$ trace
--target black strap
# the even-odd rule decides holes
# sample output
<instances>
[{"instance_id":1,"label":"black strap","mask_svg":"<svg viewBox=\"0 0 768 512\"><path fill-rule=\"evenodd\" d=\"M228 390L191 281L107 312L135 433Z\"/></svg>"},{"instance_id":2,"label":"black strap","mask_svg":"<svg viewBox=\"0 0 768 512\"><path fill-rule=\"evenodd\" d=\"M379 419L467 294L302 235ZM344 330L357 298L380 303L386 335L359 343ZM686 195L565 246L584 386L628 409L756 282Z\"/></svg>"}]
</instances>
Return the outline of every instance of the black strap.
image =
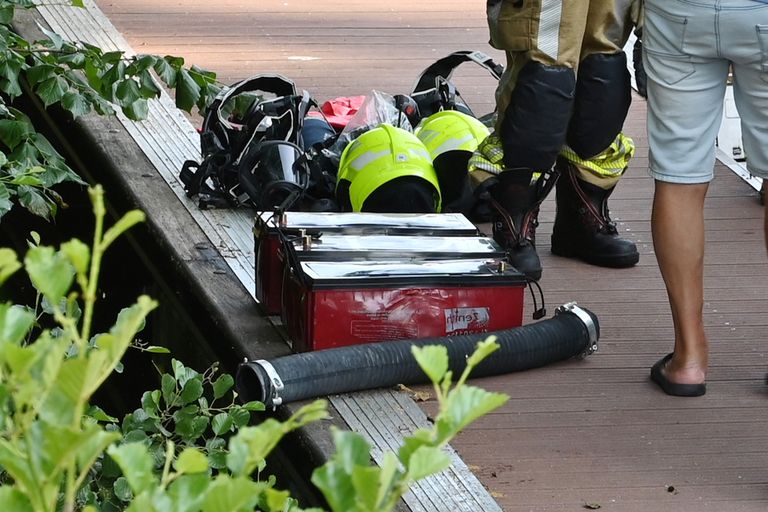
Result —
<instances>
[{"instance_id":1,"label":"black strap","mask_svg":"<svg viewBox=\"0 0 768 512\"><path fill-rule=\"evenodd\" d=\"M487 55L478 51L463 50L454 52L438 60L426 68L419 76L413 89L412 95L435 88L438 77L441 77L447 80L451 77L455 69L464 62L474 62L488 70L491 75L499 81L503 73L503 67L495 62Z\"/></svg>"}]
</instances>

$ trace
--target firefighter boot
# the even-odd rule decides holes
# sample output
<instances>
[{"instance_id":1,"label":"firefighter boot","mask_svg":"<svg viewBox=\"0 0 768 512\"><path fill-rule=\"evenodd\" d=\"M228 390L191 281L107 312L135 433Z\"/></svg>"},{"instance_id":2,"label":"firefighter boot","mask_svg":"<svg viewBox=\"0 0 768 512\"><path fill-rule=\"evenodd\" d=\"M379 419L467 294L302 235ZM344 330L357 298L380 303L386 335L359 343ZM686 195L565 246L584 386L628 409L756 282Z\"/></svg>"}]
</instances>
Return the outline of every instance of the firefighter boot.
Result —
<instances>
[{"instance_id":1,"label":"firefighter boot","mask_svg":"<svg viewBox=\"0 0 768 512\"><path fill-rule=\"evenodd\" d=\"M551 251L556 255L581 259L588 263L599 266L620 268L633 266L639 261L639 255L636 245L631 241L620 238L614 222L610 219L607 201L613 189L603 189L578 178L578 170L568 161L560 157L556 166L561 175L556 192L556 216L551 239Z\"/></svg>"},{"instance_id":2,"label":"firefighter boot","mask_svg":"<svg viewBox=\"0 0 768 512\"><path fill-rule=\"evenodd\" d=\"M541 263L535 247L535 231L538 224L539 206L551 189L557 178L550 173L546 173L539 178L535 184L531 184L531 171L515 171L501 172L496 184L490 189L490 204L492 208L493 238L506 250L509 263L529 279L537 282L541 278L542 270Z\"/></svg>"}]
</instances>

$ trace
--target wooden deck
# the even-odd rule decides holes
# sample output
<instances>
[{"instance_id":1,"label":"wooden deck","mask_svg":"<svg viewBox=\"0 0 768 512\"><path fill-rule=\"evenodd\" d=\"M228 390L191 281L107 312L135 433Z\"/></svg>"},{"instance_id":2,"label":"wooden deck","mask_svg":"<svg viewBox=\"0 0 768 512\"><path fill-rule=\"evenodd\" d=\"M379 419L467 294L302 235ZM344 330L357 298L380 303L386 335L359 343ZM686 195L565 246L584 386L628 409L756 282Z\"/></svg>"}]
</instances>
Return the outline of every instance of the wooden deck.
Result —
<instances>
[{"instance_id":1,"label":"wooden deck","mask_svg":"<svg viewBox=\"0 0 768 512\"><path fill-rule=\"evenodd\" d=\"M625 129L639 147L629 171L611 200L612 213L624 234L637 242L642 257L638 267L623 270L601 269L549 255L549 244L555 201L544 203L538 240L545 267L542 283L549 308L574 300L599 315L602 335L599 352L583 361L571 361L537 370L476 381L483 387L512 395L508 405L474 424L452 444L461 457L505 511L576 511L591 507L606 511L733 512L768 510L768 391L763 381L768 367L768 265L762 239L762 214L753 189L721 165L707 201L706 316L712 351L708 395L698 399L678 399L665 396L648 382L649 365L671 349L672 327L665 295L654 256L649 227L652 181L647 175L647 141L644 131L645 104L636 98ZM100 0L96 2L137 52L181 55L190 63L214 70L225 84L261 72L281 72L321 100L379 89L391 93L408 92L420 70L437 58L458 49L480 50L502 59L487 43L483 1L439 0L371 2L360 0L292 1ZM464 64L455 82L479 114L491 109L494 83L483 71ZM435 405L429 401L418 404L429 414Z\"/></svg>"}]
</instances>

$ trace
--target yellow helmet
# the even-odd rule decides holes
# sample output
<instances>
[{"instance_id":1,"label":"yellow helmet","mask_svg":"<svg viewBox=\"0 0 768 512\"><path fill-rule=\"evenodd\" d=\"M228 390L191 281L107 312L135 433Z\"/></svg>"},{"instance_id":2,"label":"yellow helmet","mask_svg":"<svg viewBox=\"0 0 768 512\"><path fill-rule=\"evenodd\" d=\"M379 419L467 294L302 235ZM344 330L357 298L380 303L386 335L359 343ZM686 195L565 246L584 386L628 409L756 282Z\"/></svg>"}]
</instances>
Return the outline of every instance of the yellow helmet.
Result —
<instances>
[{"instance_id":1,"label":"yellow helmet","mask_svg":"<svg viewBox=\"0 0 768 512\"><path fill-rule=\"evenodd\" d=\"M432 161L442 192L443 207L445 211L457 211L468 214L474 199L468 177L468 162L474 151L490 134L489 129L476 118L455 110L448 110L435 113L422 120L417 127L415 134L422 141L432 157Z\"/></svg>"},{"instance_id":2,"label":"yellow helmet","mask_svg":"<svg viewBox=\"0 0 768 512\"><path fill-rule=\"evenodd\" d=\"M415 205L397 201L409 195L407 190L417 187L422 200L413 213L439 212L441 203L440 188L430 155L423 143L410 132L387 124L382 124L361 135L345 147L340 158L336 189L340 203L353 211L406 212Z\"/></svg>"},{"instance_id":3,"label":"yellow helmet","mask_svg":"<svg viewBox=\"0 0 768 512\"><path fill-rule=\"evenodd\" d=\"M439 156L450 151L463 151L472 153L477 147L490 133L489 129L479 120L471 116L455 110L446 110L435 113L421 121L414 134L424 143L433 160Z\"/></svg>"}]
</instances>

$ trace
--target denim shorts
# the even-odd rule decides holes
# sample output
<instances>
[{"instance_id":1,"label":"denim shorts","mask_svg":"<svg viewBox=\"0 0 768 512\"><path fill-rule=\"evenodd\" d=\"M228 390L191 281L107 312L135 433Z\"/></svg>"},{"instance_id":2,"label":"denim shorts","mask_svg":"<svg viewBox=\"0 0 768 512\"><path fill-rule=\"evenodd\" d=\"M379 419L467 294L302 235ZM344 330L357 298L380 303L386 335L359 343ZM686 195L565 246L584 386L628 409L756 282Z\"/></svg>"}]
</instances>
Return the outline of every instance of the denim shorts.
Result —
<instances>
[{"instance_id":1,"label":"denim shorts","mask_svg":"<svg viewBox=\"0 0 768 512\"><path fill-rule=\"evenodd\" d=\"M644 63L648 78L648 105L647 124L650 152L650 174L657 180L678 183L706 183L714 177L715 143L721 122L726 85L731 65L733 70L735 103L741 119L743 143L749 171L756 176L768 179L768 0L645 0L645 26L643 34Z\"/></svg>"}]
</instances>

